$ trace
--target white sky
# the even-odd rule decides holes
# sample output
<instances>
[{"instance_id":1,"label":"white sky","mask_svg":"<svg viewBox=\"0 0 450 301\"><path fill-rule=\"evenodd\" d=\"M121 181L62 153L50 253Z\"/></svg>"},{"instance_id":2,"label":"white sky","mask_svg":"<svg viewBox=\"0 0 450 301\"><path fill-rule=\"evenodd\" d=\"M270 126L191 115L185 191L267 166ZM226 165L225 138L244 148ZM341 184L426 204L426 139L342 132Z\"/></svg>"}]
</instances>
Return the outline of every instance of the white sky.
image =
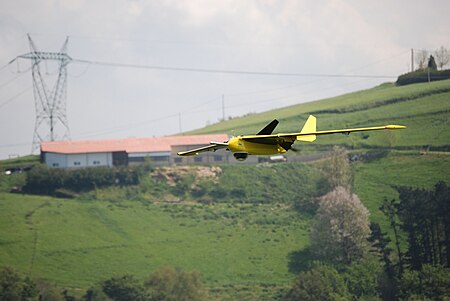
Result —
<instances>
[{"instance_id":1,"label":"white sky","mask_svg":"<svg viewBox=\"0 0 450 301\"><path fill-rule=\"evenodd\" d=\"M235 70L276 73L327 74L399 75L410 70L410 48L433 51L441 46L450 49L450 0L414 1L397 1L389 0L365 1L324 0L320 1L286 0L184 0L112 1L64 0L16 1L0 0L0 131L0 160L15 155L30 154L35 122L35 104L29 60L23 60L7 65L13 58L30 51L26 34L29 33L40 51L58 52L69 35L68 54L76 59L124 64L223 70ZM97 139L169 135L190 130L216 122L222 117L222 95L224 95L226 116L239 116L252 112L259 112L372 87L394 79L276 76L170 71L91 65L73 62L68 65L67 94L67 116L72 139ZM48 86L53 88L56 64L41 65Z\"/></svg>"}]
</instances>

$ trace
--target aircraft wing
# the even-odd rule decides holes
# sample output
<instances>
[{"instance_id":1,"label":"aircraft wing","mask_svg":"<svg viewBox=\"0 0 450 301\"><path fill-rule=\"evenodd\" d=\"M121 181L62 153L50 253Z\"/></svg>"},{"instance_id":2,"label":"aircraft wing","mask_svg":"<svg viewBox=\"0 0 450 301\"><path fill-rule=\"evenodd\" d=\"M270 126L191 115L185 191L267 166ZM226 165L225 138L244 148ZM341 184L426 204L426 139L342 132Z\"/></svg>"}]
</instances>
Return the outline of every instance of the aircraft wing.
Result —
<instances>
[{"instance_id":1,"label":"aircraft wing","mask_svg":"<svg viewBox=\"0 0 450 301\"><path fill-rule=\"evenodd\" d=\"M360 128L343 129L335 130L320 131L309 133L301 133L296 136L313 135L326 135L339 133L348 134L355 132L367 131L382 130L403 129L407 127L406 126L400 125L385 125L383 126L368 127Z\"/></svg>"},{"instance_id":2,"label":"aircraft wing","mask_svg":"<svg viewBox=\"0 0 450 301\"><path fill-rule=\"evenodd\" d=\"M228 147L228 143L215 142L211 142L210 145L194 149L187 151L182 152L178 152L177 155L182 156L192 156L197 155L202 152L211 151L215 151L221 149L227 148Z\"/></svg>"},{"instance_id":3,"label":"aircraft wing","mask_svg":"<svg viewBox=\"0 0 450 301\"><path fill-rule=\"evenodd\" d=\"M359 128L343 129L335 130L319 131L291 133L282 134L264 135L250 135L242 136L241 139L246 141L265 144L279 144L282 142L293 142L296 140L309 141L311 142L315 140L315 135L325 135L341 133L344 134L349 134L355 132L381 130L403 129L407 126L399 125L386 125L382 126ZM308 139L304 139L305 136Z\"/></svg>"}]
</instances>

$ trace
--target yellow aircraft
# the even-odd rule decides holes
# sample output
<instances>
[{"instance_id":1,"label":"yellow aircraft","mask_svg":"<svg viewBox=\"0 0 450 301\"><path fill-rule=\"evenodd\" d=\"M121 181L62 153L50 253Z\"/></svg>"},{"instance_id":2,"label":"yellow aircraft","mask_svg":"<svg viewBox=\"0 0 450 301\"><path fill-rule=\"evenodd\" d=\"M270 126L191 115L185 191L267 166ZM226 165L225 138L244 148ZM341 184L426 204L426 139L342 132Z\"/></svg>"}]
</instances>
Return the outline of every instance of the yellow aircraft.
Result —
<instances>
[{"instance_id":1,"label":"yellow aircraft","mask_svg":"<svg viewBox=\"0 0 450 301\"><path fill-rule=\"evenodd\" d=\"M243 135L231 138L227 141L223 142L210 142L210 145L178 153L179 156L188 156L197 155L202 152L224 149L231 151L236 159L242 161L246 159L249 155L268 155L281 154L287 152L295 141L300 141L311 142L315 141L317 135L326 135L339 133L348 134L355 132L381 130L386 130L403 129L407 126L399 125L389 125L370 127L321 131L316 131L316 116L310 115L300 132L294 133L271 134L279 122L275 119L255 135Z\"/></svg>"}]
</instances>

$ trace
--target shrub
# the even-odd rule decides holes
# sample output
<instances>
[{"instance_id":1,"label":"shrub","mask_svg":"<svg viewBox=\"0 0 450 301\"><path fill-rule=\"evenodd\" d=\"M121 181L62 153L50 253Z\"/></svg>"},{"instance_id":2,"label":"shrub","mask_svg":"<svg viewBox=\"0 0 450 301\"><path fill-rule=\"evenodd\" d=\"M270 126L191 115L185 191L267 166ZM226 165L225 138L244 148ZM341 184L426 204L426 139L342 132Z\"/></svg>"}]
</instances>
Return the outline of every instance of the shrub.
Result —
<instances>
[{"instance_id":1,"label":"shrub","mask_svg":"<svg viewBox=\"0 0 450 301\"><path fill-rule=\"evenodd\" d=\"M38 292L36 288L36 284L30 279L28 277L24 278L11 268L5 266L0 272L0 300L16 301L27 300L33 298L37 296Z\"/></svg>"},{"instance_id":2,"label":"shrub","mask_svg":"<svg viewBox=\"0 0 450 301\"><path fill-rule=\"evenodd\" d=\"M429 80L431 81L435 81L449 79L450 77L450 69L446 70L439 71L435 70L430 70L430 80L428 77L428 70L424 70L422 69L399 76L396 82L396 85L399 86L417 83L428 82Z\"/></svg>"},{"instance_id":3,"label":"shrub","mask_svg":"<svg viewBox=\"0 0 450 301\"><path fill-rule=\"evenodd\" d=\"M144 284L150 295L152 300L171 300L200 301L208 299L208 295L202 284L200 274L193 272L186 272L176 269L168 267L164 267L152 274L148 280Z\"/></svg>"},{"instance_id":4,"label":"shrub","mask_svg":"<svg viewBox=\"0 0 450 301\"><path fill-rule=\"evenodd\" d=\"M337 300L351 300L350 295L343 279L333 267L328 266L318 263L310 270L305 272L300 272L293 286L286 296L286 300L322 301Z\"/></svg>"},{"instance_id":5,"label":"shrub","mask_svg":"<svg viewBox=\"0 0 450 301\"><path fill-rule=\"evenodd\" d=\"M27 173L26 183L22 190L28 193L51 195L64 191L66 195L68 190L78 193L78 192L89 191L94 189L116 185L124 186L131 185L135 185L139 183L139 176L135 169L127 168L119 168L97 167L72 170L50 168L42 164L36 166Z\"/></svg>"}]
</instances>

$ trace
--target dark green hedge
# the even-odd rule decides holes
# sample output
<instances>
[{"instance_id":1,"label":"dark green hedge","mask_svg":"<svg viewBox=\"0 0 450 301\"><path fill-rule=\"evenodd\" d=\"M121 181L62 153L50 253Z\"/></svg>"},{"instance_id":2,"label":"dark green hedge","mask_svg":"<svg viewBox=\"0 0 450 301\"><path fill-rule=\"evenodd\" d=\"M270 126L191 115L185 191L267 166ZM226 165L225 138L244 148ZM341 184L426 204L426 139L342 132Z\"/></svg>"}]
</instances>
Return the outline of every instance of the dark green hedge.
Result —
<instances>
[{"instance_id":1,"label":"dark green hedge","mask_svg":"<svg viewBox=\"0 0 450 301\"><path fill-rule=\"evenodd\" d=\"M417 83L428 82L428 70L419 70L412 72L399 76L395 84L399 86ZM441 80L450 79L450 69L446 69L448 70L437 71L439 70L430 70L430 81L436 81Z\"/></svg>"},{"instance_id":2,"label":"dark green hedge","mask_svg":"<svg viewBox=\"0 0 450 301\"><path fill-rule=\"evenodd\" d=\"M37 165L27 173L26 183L22 190L27 193L50 195L54 195L58 190L63 189L78 192L88 191L97 188L115 185L136 185L139 181L139 170L128 168L112 168L104 167L86 168L73 170L61 169L56 169L50 168L45 165Z\"/></svg>"}]
</instances>

